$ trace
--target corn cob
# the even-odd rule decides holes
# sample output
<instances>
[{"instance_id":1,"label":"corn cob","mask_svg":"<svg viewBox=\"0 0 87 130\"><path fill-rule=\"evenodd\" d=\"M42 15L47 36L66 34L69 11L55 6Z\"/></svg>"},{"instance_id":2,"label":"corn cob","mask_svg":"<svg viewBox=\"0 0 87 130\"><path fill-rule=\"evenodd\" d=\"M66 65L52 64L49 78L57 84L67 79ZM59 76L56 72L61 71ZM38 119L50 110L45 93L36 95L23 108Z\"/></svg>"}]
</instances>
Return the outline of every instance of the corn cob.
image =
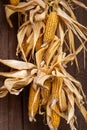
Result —
<instances>
[{"instance_id":1,"label":"corn cob","mask_svg":"<svg viewBox=\"0 0 87 130\"><path fill-rule=\"evenodd\" d=\"M58 77L55 77L52 83L52 99L57 102L59 98L59 90L62 84L62 78Z\"/></svg>"},{"instance_id":2,"label":"corn cob","mask_svg":"<svg viewBox=\"0 0 87 130\"><path fill-rule=\"evenodd\" d=\"M51 115L51 123L53 128L58 128L60 123L60 116L56 113L59 111L58 104L55 105L55 110L52 110Z\"/></svg>"},{"instance_id":3,"label":"corn cob","mask_svg":"<svg viewBox=\"0 0 87 130\"><path fill-rule=\"evenodd\" d=\"M36 43L36 47L35 48L36 52L40 49L42 42L42 38L43 40L42 36L40 37L39 38Z\"/></svg>"},{"instance_id":4,"label":"corn cob","mask_svg":"<svg viewBox=\"0 0 87 130\"><path fill-rule=\"evenodd\" d=\"M33 84L31 84L29 95L28 109L29 122L30 121L32 121L36 119L34 118L37 113L39 107L40 95L40 88L38 87L36 91L33 87Z\"/></svg>"},{"instance_id":5,"label":"corn cob","mask_svg":"<svg viewBox=\"0 0 87 130\"><path fill-rule=\"evenodd\" d=\"M49 117L51 118L47 117L47 121L50 128L53 129L57 129L60 123L60 116L58 115L59 107L58 103L59 95L59 89L61 88L63 80L61 80L63 79L59 77L55 77L52 83L52 94L51 98L52 98L50 102L50 104L51 105L47 105L47 115L51 116ZM51 114L50 115L48 114L49 112L49 110ZM49 102L47 103L49 104Z\"/></svg>"},{"instance_id":6,"label":"corn cob","mask_svg":"<svg viewBox=\"0 0 87 130\"><path fill-rule=\"evenodd\" d=\"M49 89L43 88L41 90L42 102L41 103L42 105L46 105L47 102L49 98L51 89L51 84L50 80L46 80L48 81L45 81L44 85Z\"/></svg>"},{"instance_id":7,"label":"corn cob","mask_svg":"<svg viewBox=\"0 0 87 130\"><path fill-rule=\"evenodd\" d=\"M51 100L49 100L47 104L46 110L47 114L47 118L46 116L47 120L47 123L50 129L50 130L53 129L51 130L55 130L59 127L60 121L60 115L58 114L59 110L59 107L57 103L53 106L51 106Z\"/></svg>"},{"instance_id":8,"label":"corn cob","mask_svg":"<svg viewBox=\"0 0 87 130\"><path fill-rule=\"evenodd\" d=\"M9 0L10 4L15 5L15 6L19 4L20 0Z\"/></svg>"},{"instance_id":9,"label":"corn cob","mask_svg":"<svg viewBox=\"0 0 87 130\"><path fill-rule=\"evenodd\" d=\"M54 38L57 27L59 20L59 18L56 12L51 12L48 16L47 22L46 23L46 27L43 40L44 43L50 43Z\"/></svg>"}]
</instances>

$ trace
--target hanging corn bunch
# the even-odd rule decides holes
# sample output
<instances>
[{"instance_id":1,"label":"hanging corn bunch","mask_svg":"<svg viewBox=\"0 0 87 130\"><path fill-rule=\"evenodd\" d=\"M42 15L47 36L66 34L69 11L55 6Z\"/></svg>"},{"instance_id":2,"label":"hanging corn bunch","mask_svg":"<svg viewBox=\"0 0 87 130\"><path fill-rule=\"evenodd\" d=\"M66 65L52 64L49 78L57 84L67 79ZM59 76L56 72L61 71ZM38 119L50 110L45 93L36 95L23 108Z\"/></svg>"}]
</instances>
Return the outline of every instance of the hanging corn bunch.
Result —
<instances>
[{"instance_id":1,"label":"hanging corn bunch","mask_svg":"<svg viewBox=\"0 0 87 130\"><path fill-rule=\"evenodd\" d=\"M75 60L76 65L79 70L79 65L77 57L77 54L81 52L82 49L85 49L85 45L87 41L87 28L78 22L75 15L73 11L72 4L80 6L87 10L87 7L81 2L77 0L27 0L24 2L17 0L10 0L10 4L6 5L5 9L7 21L11 28L13 25L10 16L17 12L18 14L18 27L17 38L18 42L16 52L17 55L21 54L21 58L18 60L4 60L0 59L0 63L10 67L12 72L0 72L0 76L4 76L6 78L2 87L0 87L0 98L5 96L9 93L17 95L22 91L25 86L29 85L29 94L28 111L29 121L35 121L35 117L37 113L40 114L39 110L44 109L48 126L52 130L56 130L60 124L61 118L65 119L70 126L71 130L76 130L75 125L74 126L76 120L75 115L75 104L78 107L87 122L87 111L84 106L85 99L85 95L83 91L81 83L72 76L67 72L66 67L68 63ZM78 48L76 50L75 40L75 36L77 37L80 43Z\"/></svg>"}]
</instances>

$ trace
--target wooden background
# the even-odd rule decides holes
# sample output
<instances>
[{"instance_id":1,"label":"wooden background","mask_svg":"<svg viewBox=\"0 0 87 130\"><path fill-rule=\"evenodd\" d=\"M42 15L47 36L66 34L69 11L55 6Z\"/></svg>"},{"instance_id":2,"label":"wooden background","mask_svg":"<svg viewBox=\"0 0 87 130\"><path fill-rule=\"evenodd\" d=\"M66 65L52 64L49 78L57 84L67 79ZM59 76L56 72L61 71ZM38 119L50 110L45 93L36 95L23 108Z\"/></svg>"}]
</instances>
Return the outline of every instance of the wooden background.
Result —
<instances>
[{"instance_id":1,"label":"wooden background","mask_svg":"<svg viewBox=\"0 0 87 130\"><path fill-rule=\"evenodd\" d=\"M50 129L46 126L48 125L44 125L44 119L42 116L38 116L37 114L37 122L33 123L30 123L28 120L27 110L28 98L28 87L26 87L22 93L18 96L10 95L9 93L5 98L1 99L0 100L0 130L38 130L48 130ZM16 38L17 26L15 22L14 23L15 28L11 29L7 23L6 21L4 9L4 5L9 1L6 0L0 0L0 58L5 59L9 59L16 58L15 53L17 41ZM75 65L71 67L70 66L69 72L77 78L82 83L86 96L87 94L87 62L86 64L86 68L84 71L83 60L83 52L78 56L80 68L80 72L77 72ZM85 10L81 9L78 7L75 8L76 15L78 15L78 18L79 22L86 26L87 26L87 13ZM76 114L79 119L78 120L77 130L87 130L87 125L80 112L77 109ZM61 120L61 124L60 125L59 130L70 130L69 126L68 126L64 120ZM7 69L7 68L1 65L0 66L0 71L6 71ZM2 86L4 78L0 77L0 86ZM80 0L83 2L87 5L87 0ZM14 17L13 20L16 21L16 17ZM85 60L87 61L87 57ZM78 44L77 42L76 44Z\"/></svg>"}]
</instances>

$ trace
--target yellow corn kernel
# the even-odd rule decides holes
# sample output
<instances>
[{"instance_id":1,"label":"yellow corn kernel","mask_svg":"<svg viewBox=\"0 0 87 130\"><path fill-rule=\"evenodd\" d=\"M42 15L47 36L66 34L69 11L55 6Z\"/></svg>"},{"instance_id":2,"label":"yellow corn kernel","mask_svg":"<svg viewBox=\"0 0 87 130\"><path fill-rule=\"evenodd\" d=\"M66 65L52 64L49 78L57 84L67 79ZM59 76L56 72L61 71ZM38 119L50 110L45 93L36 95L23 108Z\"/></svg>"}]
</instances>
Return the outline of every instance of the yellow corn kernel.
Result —
<instances>
[{"instance_id":1,"label":"yellow corn kernel","mask_svg":"<svg viewBox=\"0 0 87 130\"><path fill-rule=\"evenodd\" d=\"M20 0L9 0L10 4L15 5L15 6L19 4Z\"/></svg>"},{"instance_id":2,"label":"yellow corn kernel","mask_svg":"<svg viewBox=\"0 0 87 130\"><path fill-rule=\"evenodd\" d=\"M52 83L52 98L55 99L56 99L56 102L58 100L59 96L59 90L62 85L63 80L61 80L63 79L59 77L55 77Z\"/></svg>"},{"instance_id":3,"label":"yellow corn kernel","mask_svg":"<svg viewBox=\"0 0 87 130\"><path fill-rule=\"evenodd\" d=\"M59 111L58 105L56 103L55 108L55 110L52 110L51 115L51 124L53 128L58 128L60 123L60 117L57 112Z\"/></svg>"},{"instance_id":4,"label":"yellow corn kernel","mask_svg":"<svg viewBox=\"0 0 87 130\"><path fill-rule=\"evenodd\" d=\"M42 36L40 37L39 37L36 43L36 47L35 48L36 52L40 49L42 42L42 38L43 40Z\"/></svg>"},{"instance_id":5,"label":"yellow corn kernel","mask_svg":"<svg viewBox=\"0 0 87 130\"><path fill-rule=\"evenodd\" d=\"M59 22L59 18L56 12L51 12L48 16L48 18L46 23L46 27L44 35L43 42L47 43L51 42L54 38L57 27L57 26Z\"/></svg>"},{"instance_id":6,"label":"yellow corn kernel","mask_svg":"<svg viewBox=\"0 0 87 130\"><path fill-rule=\"evenodd\" d=\"M44 85L48 88L46 89L47 88L42 88L41 91L42 100L41 103L42 105L46 105L47 102L49 98L51 89L51 84L50 80L46 80L48 81L45 81Z\"/></svg>"},{"instance_id":7,"label":"yellow corn kernel","mask_svg":"<svg viewBox=\"0 0 87 130\"><path fill-rule=\"evenodd\" d=\"M40 87L36 88L38 89L36 91L33 87L33 85L32 83L30 89L29 94L29 98L28 107L28 111L29 121L32 121L36 119L34 118L37 113L39 107L40 95Z\"/></svg>"}]
</instances>

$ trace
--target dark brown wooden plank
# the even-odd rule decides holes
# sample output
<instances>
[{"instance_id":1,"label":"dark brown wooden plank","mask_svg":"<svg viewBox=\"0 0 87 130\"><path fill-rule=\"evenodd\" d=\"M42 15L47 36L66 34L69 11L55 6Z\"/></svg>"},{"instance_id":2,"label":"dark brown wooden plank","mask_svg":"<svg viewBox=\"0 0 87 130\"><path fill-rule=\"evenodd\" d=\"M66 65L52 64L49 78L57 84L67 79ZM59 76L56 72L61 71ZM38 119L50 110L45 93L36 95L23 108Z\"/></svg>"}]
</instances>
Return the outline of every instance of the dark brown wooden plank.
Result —
<instances>
[{"instance_id":1,"label":"dark brown wooden plank","mask_svg":"<svg viewBox=\"0 0 87 130\"><path fill-rule=\"evenodd\" d=\"M7 98L2 99L0 103L0 107L1 111L0 109L1 114L0 115L1 115L0 118L0 130L13 130L11 129L15 130L17 129L18 130L23 130L22 127L23 129L22 116L22 110L21 95L19 96L14 96L9 94ZM1 46L2 48L1 55L2 57L0 58L8 59L12 59L16 57L15 55L16 49L17 40L16 39L16 29L12 29L9 27L5 18L5 15L3 15L3 12L0 13L2 17L0 19L2 19L2 21L0 21L1 23L0 22L1 28L0 27L1 31L2 33L3 31L3 37L2 34L0 38L2 41L2 46ZM0 6L3 6L3 11L4 10L4 6L2 5ZM3 16L4 16L4 20L3 21ZM0 12L1 10L2 8L0 8ZM3 67L2 71L4 69ZM7 125L6 123L7 120ZM1 38L2 36L2 39Z\"/></svg>"},{"instance_id":2,"label":"dark brown wooden plank","mask_svg":"<svg viewBox=\"0 0 87 130\"><path fill-rule=\"evenodd\" d=\"M6 21L5 16L4 10L3 1L0 1L0 58L7 59L8 57L8 26ZM0 99L0 130L8 130L8 96L4 97L6 98ZM0 79L0 86L4 85L3 84L3 80L4 80L1 76ZM0 66L0 72L2 70L3 71L7 69L1 65Z\"/></svg>"},{"instance_id":3,"label":"dark brown wooden plank","mask_svg":"<svg viewBox=\"0 0 87 130\"><path fill-rule=\"evenodd\" d=\"M21 93L19 96L11 95L9 93L8 100L8 110L9 108L8 115L9 117L8 122L9 120L8 125L8 129L11 130L23 130L23 123L22 118L23 120L22 113L22 108ZM11 59L15 59L16 57L16 50L17 40L16 35L17 37L16 33L17 35L17 21L16 23L17 19L17 17L16 14L13 18L12 16L12 20L15 21L14 28L10 28L9 26L8 36L9 42L8 47L9 49L8 54L8 58Z\"/></svg>"},{"instance_id":4,"label":"dark brown wooden plank","mask_svg":"<svg viewBox=\"0 0 87 130\"><path fill-rule=\"evenodd\" d=\"M13 95L9 95L8 100L8 110L9 108L8 114L9 118L8 116L8 122L9 120L8 125L8 130L23 130L23 123L22 118L23 120L22 113L22 106L21 108L22 104L21 99L21 94L17 96Z\"/></svg>"},{"instance_id":5,"label":"dark brown wooden plank","mask_svg":"<svg viewBox=\"0 0 87 130\"><path fill-rule=\"evenodd\" d=\"M78 55L78 59L80 71L78 71L80 72L76 71L76 76L75 74L76 79L78 79L81 83L83 87L83 89L87 97L87 62L86 63L86 66L84 70L84 51L83 51ZM87 13L84 9L78 8L76 12L76 13L78 17L78 21L87 27ZM85 130L87 129L87 124L81 114L79 110L77 108L76 113L78 120L77 119L78 123L77 129L82 130L84 129ZM87 1L83 0L81 0L81 1L87 5ZM85 62L86 60L87 61L87 53L86 52L86 57Z\"/></svg>"}]
</instances>

